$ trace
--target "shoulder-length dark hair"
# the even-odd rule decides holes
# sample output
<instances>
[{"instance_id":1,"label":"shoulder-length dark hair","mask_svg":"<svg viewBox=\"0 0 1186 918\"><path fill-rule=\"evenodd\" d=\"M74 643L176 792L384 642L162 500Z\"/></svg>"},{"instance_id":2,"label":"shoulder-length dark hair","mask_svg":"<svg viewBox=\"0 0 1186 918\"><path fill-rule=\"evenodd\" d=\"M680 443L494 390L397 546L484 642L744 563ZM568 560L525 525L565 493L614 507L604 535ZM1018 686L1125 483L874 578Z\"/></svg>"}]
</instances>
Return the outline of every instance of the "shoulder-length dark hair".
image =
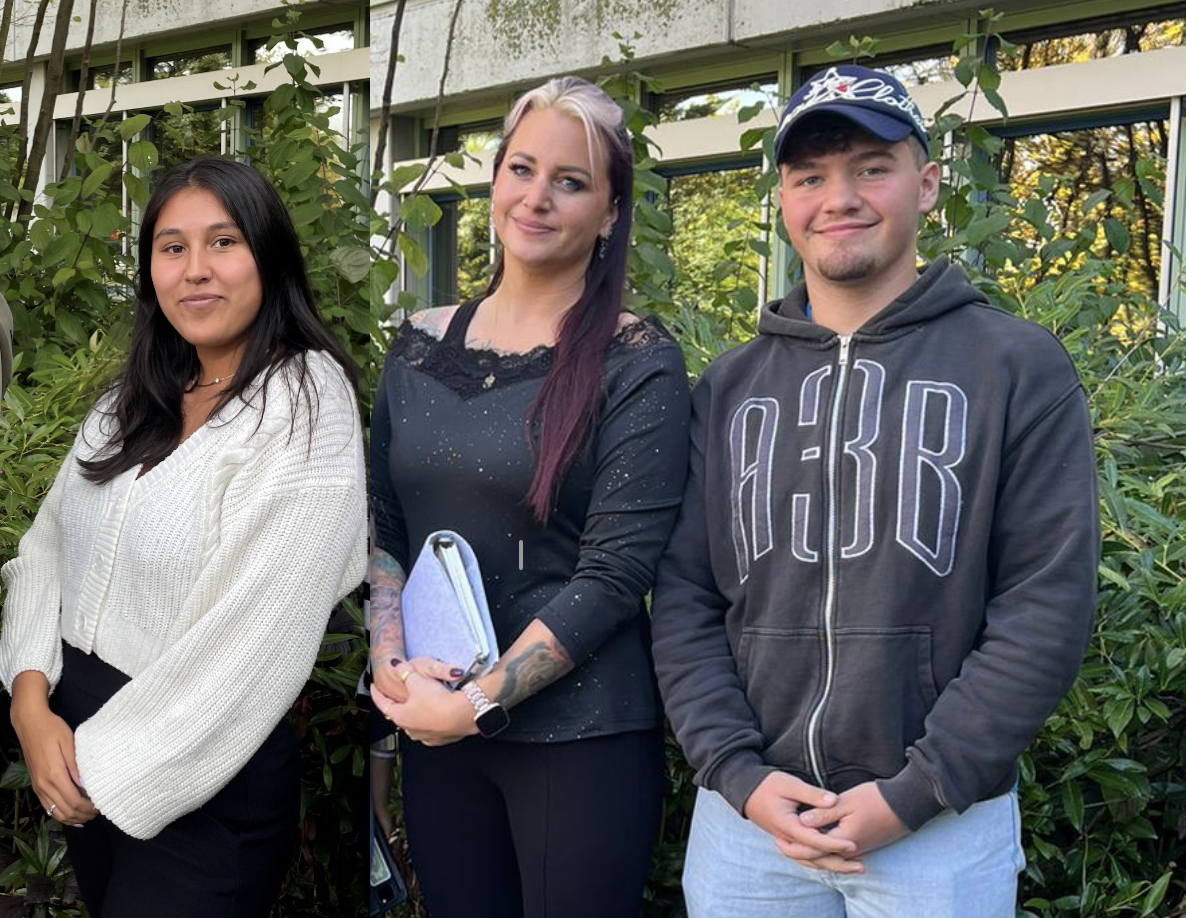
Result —
<instances>
[{"instance_id":1,"label":"shoulder-length dark hair","mask_svg":"<svg viewBox=\"0 0 1186 918\"><path fill-rule=\"evenodd\" d=\"M153 239L158 218L165 205L177 192L199 188L213 194L244 236L261 278L263 297L259 313L249 327L242 357L230 384L211 410L211 416L248 391L264 373L258 396L265 405L267 382L290 361L296 366L293 423L302 397L312 409L313 395L305 361L306 351L324 351L338 363L357 392L359 370L318 314L294 225L277 191L255 168L234 160L204 157L171 168L161 179L145 209L138 245L138 301L128 360L114 383L114 399L105 412L115 422L112 450L80 463L87 479L101 484L140 464L156 465L178 446L183 427L182 402L184 391L198 379L200 367L195 348L177 333L160 307L151 274Z\"/></svg>"},{"instance_id":2,"label":"shoulder-length dark hair","mask_svg":"<svg viewBox=\"0 0 1186 918\"><path fill-rule=\"evenodd\" d=\"M608 236L590 251L583 292L566 315L559 330L550 370L529 410L525 425L530 443L533 426L539 425L539 442L527 501L539 523L546 523L562 479L594 431L603 396L602 380L605 354L616 331L623 304L632 218L633 152L621 109L600 88L576 76L555 78L520 97L507 116L503 139L494 158L495 181L515 129L530 110L552 108L576 120L584 126L592 162L604 157L609 177L609 198L619 212ZM497 289L503 277L503 255L501 251L487 290L487 296Z\"/></svg>"}]
</instances>

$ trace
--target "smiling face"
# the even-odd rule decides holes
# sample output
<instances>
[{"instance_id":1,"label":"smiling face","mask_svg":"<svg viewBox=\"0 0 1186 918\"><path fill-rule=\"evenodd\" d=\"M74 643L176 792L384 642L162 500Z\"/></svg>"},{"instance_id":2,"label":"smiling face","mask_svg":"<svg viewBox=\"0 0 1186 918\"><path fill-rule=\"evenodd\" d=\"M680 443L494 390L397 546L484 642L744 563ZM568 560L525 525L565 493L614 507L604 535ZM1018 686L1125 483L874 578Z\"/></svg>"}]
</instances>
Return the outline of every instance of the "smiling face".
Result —
<instances>
[{"instance_id":1,"label":"smiling face","mask_svg":"<svg viewBox=\"0 0 1186 918\"><path fill-rule=\"evenodd\" d=\"M151 278L160 307L177 333L196 348L200 360L207 366L217 362L222 373L233 369L233 356L241 349L263 302L263 286L257 265L244 235L212 192L199 188L186 188L171 197L161 210L153 230Z\"/></svg>"},{"instance_id":2,"label":"smiling face","mask_svg":"<svg viewBox=\"0 0 1186 918\"><path fill-rule=\"evenodd\" d=\"M492 220L503 247L506 264L532 271L585 270L599 237L608 235L617 216L617 208L611 203L609 176L604 154L591 155L583 123L555 109L541 108L527 111L510 137L492 188Z\"/></svg>"},{"instance_id":3,"label":"smiling face","mask_svg":"<svg viewBox=\"0 0 1186 918\"><path fill-rule=\"evenodd\" d=\"M796 250L802 258L809 291L813 280L844 286L869 286L906 279L909 285L916 273L918 217L934 207L938 191L938 167L934 162L920 166L909 141L887 143L859 133L844 150L799 156L782 165L779 195L785 227Z\"/></svg>"}]
</instances>

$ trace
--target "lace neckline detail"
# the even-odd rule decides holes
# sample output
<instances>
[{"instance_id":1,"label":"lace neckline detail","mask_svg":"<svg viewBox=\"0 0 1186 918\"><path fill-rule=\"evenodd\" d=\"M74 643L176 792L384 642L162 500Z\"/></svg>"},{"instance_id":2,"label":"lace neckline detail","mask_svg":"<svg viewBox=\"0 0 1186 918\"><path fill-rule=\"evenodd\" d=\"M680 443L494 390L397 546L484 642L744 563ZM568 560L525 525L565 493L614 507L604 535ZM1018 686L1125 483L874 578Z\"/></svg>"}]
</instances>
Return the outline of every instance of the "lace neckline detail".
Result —
<instances>
[{"instance_id":1,"label":"lace neckline detail","mask_svg":"<svg viewBox=\"0 0 1186 918\"><path fill-rule=\"evenodd\" d=\"M551 366L555 348L550 345L539 345L524 353L508 353L489 348L470 348L436 336L405 319L398 328L391 356L441 382L465 399L527 379L545 376ZM609 353L624 348L636 349L671 339L661 323L651 316L621 327L610 340Z\"/></svg>"}]
</instances>

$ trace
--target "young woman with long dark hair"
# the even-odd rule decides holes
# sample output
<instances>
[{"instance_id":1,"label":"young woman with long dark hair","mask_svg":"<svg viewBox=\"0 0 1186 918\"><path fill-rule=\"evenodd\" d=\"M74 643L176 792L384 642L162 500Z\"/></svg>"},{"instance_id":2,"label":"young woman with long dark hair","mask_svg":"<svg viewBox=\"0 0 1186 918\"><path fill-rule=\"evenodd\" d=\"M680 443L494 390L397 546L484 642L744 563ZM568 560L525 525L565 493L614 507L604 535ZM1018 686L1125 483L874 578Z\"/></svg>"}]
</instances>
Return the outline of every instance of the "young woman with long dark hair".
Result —
<instances>
[{"instance_id":1,"label":"young woman with long dark hair","mask_svg":"<svg viewBox=\"0 0 1186 918\"><path fill-rule=\"evenodd\" d=\"M682 355L660 323L623 312L632 201L632 151L619 108L600 90L579 78L558 78L524 95L511 110L495 163L490 212L502 252L488 290L480 300L419 313L401 326L380 384L372 426L372 507L378 536L371 563L372 662L376 705L409 739L401 744L403 809L416 875L433 918L545 916L614 918L638 915L663 794L662 718L651 669L644 597L678 509L687 463L688 392ZM458 676L457 661L405 660L398 598L405 573L428 533L449 528L467 538L477 554L502 656L496 667L460 692L441 684Z\"/></svg>"},{"instance_id":2,"label":"young woman with long dark hair","mask_svg":"<svg viewBox=\"0 0 1186 918\"><path fill-rule=\"evenodd\" d=\"M365 567L365 477L353 363L317 314L294 227L275 189L251 166L227 160L201 159L174 168L163 177L145 210L139 242L138 303L127 365L87 418L15 559L2 569L8 591L0 647L0 678L12 694L12 718L39 802L63 824L82 899L93 917L268 915L296 840L300 801L298 748L284 715L310 674L330 610L362 578Z\"/></svg>"}]
</instances>

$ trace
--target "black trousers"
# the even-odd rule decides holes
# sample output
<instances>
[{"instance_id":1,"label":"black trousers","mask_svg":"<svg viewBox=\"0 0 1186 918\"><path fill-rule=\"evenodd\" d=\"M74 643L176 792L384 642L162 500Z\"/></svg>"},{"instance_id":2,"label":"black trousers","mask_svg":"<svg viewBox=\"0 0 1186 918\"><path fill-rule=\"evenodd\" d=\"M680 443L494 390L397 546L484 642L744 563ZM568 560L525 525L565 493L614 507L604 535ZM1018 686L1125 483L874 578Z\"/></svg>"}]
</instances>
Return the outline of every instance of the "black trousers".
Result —
<instances>
[{"instance_id":1,"label":"black trousers","mask_svg":"<svg viewBox=\"0 0 1186 918\"><path fill-rule=\"evenodd\" d=\"M140 840L127 835L102 815L79 828L65 827L68 851L82 898L93 918L211 918L266 918L276 898L297 839L300 802L298 746L289 724L282 720L240 772L206 804L172 822L152 839ZM51 698L51 708L74 730L130 679L96 657L63 643L64 662L62 679Z\"/></svg>"},{"instance_id":2,"label":"black trousers","mask_svg":"<svg viewBox=\"0 0 1186 918\"><path fill-rule=\"evenodd\" d=\"M401 737L402 789L411 860L431 918L637 918L659 824L664 783L661 732L647 730L560 743L514 743L469 738L444 747L427 747Z\"/></svg>"}]
</instances>

